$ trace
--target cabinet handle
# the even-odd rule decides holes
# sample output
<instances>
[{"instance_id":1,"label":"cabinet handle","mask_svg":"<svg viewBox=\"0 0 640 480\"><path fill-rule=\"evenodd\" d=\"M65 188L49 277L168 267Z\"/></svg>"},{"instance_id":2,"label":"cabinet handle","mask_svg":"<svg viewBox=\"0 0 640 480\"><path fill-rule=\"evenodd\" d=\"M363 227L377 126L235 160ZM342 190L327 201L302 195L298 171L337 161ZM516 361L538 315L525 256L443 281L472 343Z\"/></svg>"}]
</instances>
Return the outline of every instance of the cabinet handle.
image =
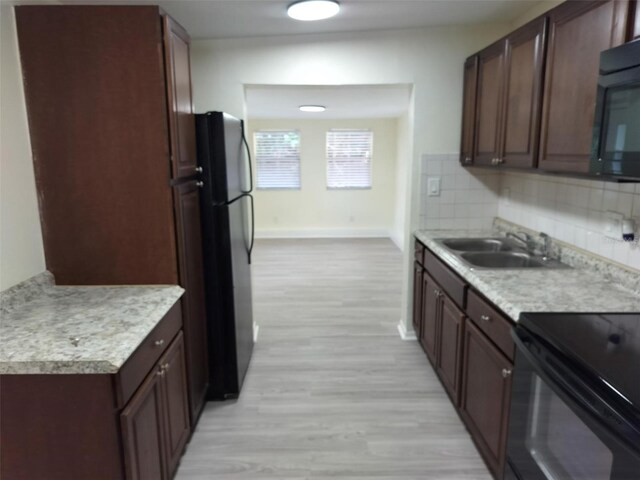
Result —
<instances>
[{"instance_id":1,"label":"cabinet handle","mask_svg":"<svg viewBox=\"0 0 640 480\"><path fill-rule=\"evenodd\" d=\"M158 340L157 340L154 342L155 346L161 346L166 342L162 339Z\"/></svg>"},{"instance_id":2,"label":"cabinet handle","mask_svg":"<svg viewBox=\"0 0 640 480\"><path fill-rule=\"evenodd\" d=\"M197 187L202 188L204 186L204 182L200 181L197 181L196 184Z\"/></svg>"},{"instance_id":3,"label":"cabinet handle","mask_svg":"<svg viewBox=\"0 0 640 480\"><path fill-rule=\"evenodd\" d=\"M198 166L196 167L195 168L195 172L199 173L203 173L203 167L199 166Z\"/></svg>"},{"instance_id":4,"label":"cabinet handle","mask_svg":"<svg viewBox=\"0 0 640 480\"><path fill-rule=\"evenodd\" d=\"M480 319L483 321L487 321L487 322L491 320L491 317L487 315L481 315Z\"/></svg>"},{"instance_id":5,"label":"cabinet handle","mask_svg":"<svg viewBox=\"0 0 640 480\"><path fill-rule=\"evenodd\" d=\"M165 372L169 370L170 366L170 365L171 364L167 363L163 365L162 368Z\"/></svg>"},{"instance_id":6,"label":"cabinet handle","mask_svg":"<svg viewBox=\"0 0 640 480\"><path fill-rule=\"evenodd\" d=\"M435 289L434 288L434 292L433 292L435 297L438 297L440 294L439 290Z\"/></svg>"},{"instance_id":7,"label":"cabinet handle","mask_svg":"<svg viewBox=\"0 0 640 480\"><path fill-rule=\"evenodd\" d=\"M161 367L156 373L157 376L163 377L165 374L164 370Z\"/></svg>"},{"instance_id":8,"label":"cabinet handle","mask_svg":"<svg viewBox=\"0 0 640 480\"><path fill-rule=\"evenodd\" d=\"M502 374L503 378L507 378L512 374L512 370L510 369L505 369L507 368L503 369L502 370Z\"/></svg>"}]
</instances>

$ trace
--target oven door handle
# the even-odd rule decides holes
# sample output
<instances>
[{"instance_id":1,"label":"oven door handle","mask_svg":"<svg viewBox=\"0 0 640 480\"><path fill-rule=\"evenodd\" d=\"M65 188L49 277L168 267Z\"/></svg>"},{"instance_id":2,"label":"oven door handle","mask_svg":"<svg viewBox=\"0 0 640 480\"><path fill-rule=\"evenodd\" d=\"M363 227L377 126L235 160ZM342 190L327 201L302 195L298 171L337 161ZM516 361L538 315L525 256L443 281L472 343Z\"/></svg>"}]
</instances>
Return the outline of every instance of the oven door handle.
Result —
<instances>
[{"instance_id":1,"label":"oven door handle","mask_svg":"<svg viewBox=\"0 0 640 480\"><path fill-rule=\"evenodd\" d=\"M628 420L618 412L618 408L612 405L604 395L600 393L578 374L570 369L561 365L564 361L556 354L536 340L535 335L522 328L515 327L512 336L518 348L532 366L536 372L553 390L567 401L594 414L598 424L610 433L621 439L635 451L640 452L640 431ZM535 344L543 353L536 353L532 348Z\"/></svg>"}]
</instances>

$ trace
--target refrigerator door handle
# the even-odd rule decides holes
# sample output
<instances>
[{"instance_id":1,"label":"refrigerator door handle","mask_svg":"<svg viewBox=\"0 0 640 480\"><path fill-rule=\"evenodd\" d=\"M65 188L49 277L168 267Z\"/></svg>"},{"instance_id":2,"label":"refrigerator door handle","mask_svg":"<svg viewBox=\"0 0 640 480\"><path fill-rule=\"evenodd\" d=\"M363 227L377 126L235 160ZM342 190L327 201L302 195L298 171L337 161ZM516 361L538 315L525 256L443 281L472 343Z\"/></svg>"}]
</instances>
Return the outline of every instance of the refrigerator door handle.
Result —
<instances>
[{"instance_id":1,"label":"refrigerator door handle","mask_svg":"<svg viewBox=\"0 0 640 480\"><path fill-rule=\"evenodd\" d=\"M242 141L245 147L247 155L247 159L249 175L249 190L247 191L241 189L242 194L249 194L253 192L253 181L252 162L251 155L248 143L245 135L244 120L241 120L241 131Z\"/></svg>"},{"instance_id":2,"label":"refrigerator door handle","mask_svg":"<svg viewBox=\"0 0 640 480\"><path fill-rule=\"evenodd\" d=\"M254 204L254 200L252 195L248 194L247 196L249 197L251 210L251 214L250 218L251 222L251 230L250 243L247 251L248 255L248 263L251 264L252 262L252 251L254 246L255 238L255 219Z\"/></svg>"}]
</instances>

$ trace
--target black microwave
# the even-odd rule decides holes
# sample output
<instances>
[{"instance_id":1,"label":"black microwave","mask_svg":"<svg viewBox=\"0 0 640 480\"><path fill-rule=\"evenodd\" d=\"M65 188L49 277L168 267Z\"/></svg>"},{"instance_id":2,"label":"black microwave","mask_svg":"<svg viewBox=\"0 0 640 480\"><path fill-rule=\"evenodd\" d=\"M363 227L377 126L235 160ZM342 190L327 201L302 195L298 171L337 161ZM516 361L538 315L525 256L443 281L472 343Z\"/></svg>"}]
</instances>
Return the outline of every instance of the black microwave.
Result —
<instances>
[{"instance_id":1,"label":"black microwave","mask_svg":"<svg viewBox=\"0 0 640 480\"><path fill-rule=\"evenodd\" d=\"M640 180L640 39L602 52L600 59L600 73L597 93L590 167L590 173L606 177L613 177L622 180Z\"/></svg>"}]
</instances>

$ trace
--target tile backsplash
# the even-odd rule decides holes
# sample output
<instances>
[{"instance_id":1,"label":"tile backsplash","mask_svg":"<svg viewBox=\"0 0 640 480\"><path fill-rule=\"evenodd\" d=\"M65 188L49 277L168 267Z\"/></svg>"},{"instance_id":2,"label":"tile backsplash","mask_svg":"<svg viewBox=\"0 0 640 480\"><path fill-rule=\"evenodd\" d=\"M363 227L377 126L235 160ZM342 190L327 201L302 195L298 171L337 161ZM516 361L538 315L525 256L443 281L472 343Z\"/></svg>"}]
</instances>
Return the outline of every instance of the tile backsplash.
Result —
<instances>
[{"instance_id":1,"label":"tile backsplash","mask_svg":"<svg viewBox=\"0 0 640 480\"><path fill-rule=\"evenodd\" d=\"M630 268L640 270L640 200L640 185L558 177L531 173L501 172L479 169L467 169L460 166L457 154L428 154L422 156L420 229L490 229L495 216L539 232L544 232L557 239ZM605 237L606 212L617 212L636 221L636 240L632 243ZM428 182L430 178L440 178L440 195L428 196Z\"/></svg>"},{"instance_id":2,"label":"tile backsplash","mask_svg":"<svg viewBox=\"0 0 640 480\"><path fill-rule=\"evenodd\" d=\"M500 174L486 170L472 172L462 167L459 162L459 154L424 154L422 160L420 228L425 229L486 229L491 228L494 217L498 215L498 205L500 181ZM429 178L440 178L440 194L436 196L428 196L428 182Z\"/></svg>"},{"instance_id":3,"label":"tile backsplash","mask_svg":"<svg viewBox=\"0 0 640 480\"><path fill-rule=\"evenodd\" d=\"M640 245L637 240L633 242L625 242L604 237L606 212L617 212L628 218L636 218L636 224L640 226L640 184L618 183L566 178L533 174L504 172L501 177L498 216L536 231L543 231L555 238L611 260L628 267L640 270Z\"/></svg>"}]
</instances>

